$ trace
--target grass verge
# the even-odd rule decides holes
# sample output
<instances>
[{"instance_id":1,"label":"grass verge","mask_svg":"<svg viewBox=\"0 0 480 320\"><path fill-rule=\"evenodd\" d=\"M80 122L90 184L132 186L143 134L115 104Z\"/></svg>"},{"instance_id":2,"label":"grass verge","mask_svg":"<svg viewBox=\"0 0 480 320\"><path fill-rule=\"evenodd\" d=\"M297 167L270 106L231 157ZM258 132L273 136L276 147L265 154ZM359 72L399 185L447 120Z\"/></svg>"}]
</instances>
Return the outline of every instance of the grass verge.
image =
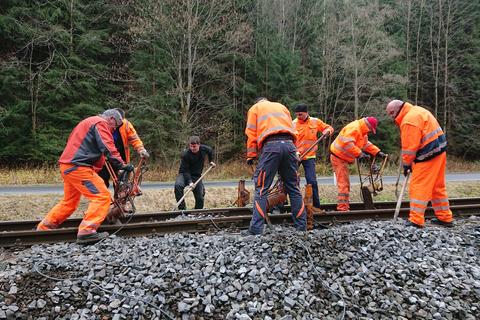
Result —
<instances>
[{"instance_id":1,"label":"grass verge","mask_svg":"<svg viewBox=\"0 0 480 320\"><path fill-rule=\"evenodd\" d=\"M0 185L17 185L40 184L61 184L62 180L57 166L47 165L38 167L22 167L14 168L0 167ZM217 167L208 174L208 180L214 180L237 179L244 178L249 179L251 175L251 169L242 161L236 160L223 163L219 163ZM159 164L151 163L144 177L144 181L174 181L178 171L178 166L166 166ZM480 172L480 162L467 162L457 158L449 157L447 164L447 172ZM326 176L332 174L331 165L324 159L317 159L316 171L318 176ZM398 175L398 160L391 160L385 167L384 175ZM357 165L351 165L351 174L357 174ZM303 167L300 171L303 177Z\"/></svg>"}]
</instances>

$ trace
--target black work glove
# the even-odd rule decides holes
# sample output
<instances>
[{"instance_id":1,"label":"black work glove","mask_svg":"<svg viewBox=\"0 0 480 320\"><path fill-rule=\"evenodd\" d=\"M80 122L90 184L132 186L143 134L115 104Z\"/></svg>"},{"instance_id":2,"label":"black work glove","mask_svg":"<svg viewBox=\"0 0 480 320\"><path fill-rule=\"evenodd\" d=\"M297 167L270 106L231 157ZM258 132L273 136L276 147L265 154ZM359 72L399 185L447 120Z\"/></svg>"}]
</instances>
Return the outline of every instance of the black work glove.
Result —
<instances>
[{"instance_id":1,"label":"black work glove","mask_svg":"<svg viewBox=\"0 0 480 320\"><path fill-rule=\"evenodd\" d=\"M366 153L362 152L359 156L358 159L361 160L363 159L368 160L370 157L370 155Z\"/></svg>"},{"instance_id":2,"label":"black work glove","mask_svg":"<svg viewBox=\"0 0 480 320\"><path fill-rule=\"evenodd\" d=\"M404 172L403 173L405 177L406 177L409 171L412 172L412 168L411 165L407 166L408 165L404 165L403 168L404 168Z\"/></svg>"},{"instance_id":3,"label":"black work glove","mask_svg":"<svg viewBox=\"0 0 480 320\"><path fill-rule=\"evenodd\" d=\"M125 165L120 169L123 170L126 172L132 172L134 170L134 166L131 164L127 164Z\"/></svg>"},{"instance_id":4,"label":"black work glove","mask_svg":"<svg viewBox=\"0 0 480 320\"><path fill-rule=\"evenodd\" d=\"M247 158L246 163L248 165L253 165L254 163L254 158Z\"/></svg>"},{"instance_id":5,"label":"black work glove","mask_svg":"<svg viewBox=\"0 0 480 320\"><path fill-rule=\"evenodd\" d=\"M376 156L379 157L385 158L387 155L381 151L379 151Z\"/></svg>"}]
</instances>

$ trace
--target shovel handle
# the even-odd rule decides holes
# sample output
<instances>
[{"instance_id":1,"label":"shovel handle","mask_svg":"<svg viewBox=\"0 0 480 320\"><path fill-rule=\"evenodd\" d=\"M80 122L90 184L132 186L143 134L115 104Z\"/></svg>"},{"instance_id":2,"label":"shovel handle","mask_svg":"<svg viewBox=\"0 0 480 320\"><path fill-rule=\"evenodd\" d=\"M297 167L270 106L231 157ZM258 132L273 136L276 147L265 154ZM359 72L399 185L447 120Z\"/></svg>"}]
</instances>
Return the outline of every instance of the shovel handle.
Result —
<instances>
[{"instance_id":1,"label":"shovel handle","mask_svg":"<svg viewBox=\"0 0 480 320\"><path fill-rule=\"evenodd\" d=\"M194 189L197 185L205 176L211 169L215 167L215 165L210 165L209 167L200 177L191 187L189 186L184 194L178 202L177 202L172 210L173 211L178 209L178 207L188 194L190 192Z\"/></svg>"},{"instance_id":2,"label":"shovel handle","mask_svg":"<svg viewBox=\"0 0 480 320\"><path fill-rule=\"evenodd\" d=\"M412 171L408 170L404 181L403 184L399 197L398 197L395 211L394 216L394 221L396 221L398 217L401 205L403 199L404 193L406 189L411 172Z\"/></svg>"}]
</instances>

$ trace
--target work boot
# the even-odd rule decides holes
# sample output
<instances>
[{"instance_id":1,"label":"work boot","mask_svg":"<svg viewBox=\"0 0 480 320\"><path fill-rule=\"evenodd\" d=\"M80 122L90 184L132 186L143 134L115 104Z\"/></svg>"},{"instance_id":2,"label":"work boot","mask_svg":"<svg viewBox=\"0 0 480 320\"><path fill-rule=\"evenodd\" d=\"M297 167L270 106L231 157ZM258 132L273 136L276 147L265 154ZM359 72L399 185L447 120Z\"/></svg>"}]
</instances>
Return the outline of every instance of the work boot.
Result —
<instances>
[{"instance_id":1,"label":"work boot","mask_svg":"<svg viewBox=\"0 0 480 320\"><path fill-rule=\"evenodd\" d=\"M248 229L246 230L242 230L240 234L240 235L245 237L246 236L250 236L254 235L252 236L258 235L253 233Z\"/></svg>"},{"instance_id":2,"label":"work boot","mask_svg":"<svg viewBox=\"0 0 480 320\"><path fill-rule=\"evenodd\" d=\"M95 232L90 234L84 235L78 235L77 238L77 244L93 244L106 238L110 235L109 234L108 232L103 232L97 233L99 232Z\"/></svg>"},{"instance_id":3,"label":"work boot","mask_svg":"<svg viewBox=\"0 0 480 320\"><path fill-rule=\"evenodd\" d=\"M407 221L405 224L406 227L414 227L419 229L423 229L424 227L425 226L414 223L410 221Z\"/></svg>"},{"instance_id":4,"label":"work boot","mask_svg":"<svg viewBox=\"0 0 480 320\"><path fill-rule=\"evenodd\" d=\"M442 226L450 228L454 226L453 222L446 222L438 219L438 218L434 218L429 221L433 224L442 225Z\"/></svg>"}]
</instances>

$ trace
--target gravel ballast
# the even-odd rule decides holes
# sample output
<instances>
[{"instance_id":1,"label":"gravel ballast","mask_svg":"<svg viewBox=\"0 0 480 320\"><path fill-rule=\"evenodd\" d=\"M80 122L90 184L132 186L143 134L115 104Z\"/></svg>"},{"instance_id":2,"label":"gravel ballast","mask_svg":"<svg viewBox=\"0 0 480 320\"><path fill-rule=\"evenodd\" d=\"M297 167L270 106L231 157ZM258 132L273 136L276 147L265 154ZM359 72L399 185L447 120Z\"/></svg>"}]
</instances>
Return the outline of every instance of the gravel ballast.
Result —
<instances>
[{"instance_id":1,"label":"gravel ballast","mask_svg":"<svg viewBox=\"0 0 480 320\"><path fill-rule=\"evenodd\" d=\"M174 234L160 237L134 238L113 237L95 246L83 247L73 244L38 245L26 250L14 252L1 249L0 276L0 319L144 319L161 318L188 319L363 319L475 319L480 313L480 220L474 217L458 222L453 229L428 225L422 230L390 222L364 222L301 233L286 227L267 230L263 236L243 236L222 232L212 235ZM46 275L42 277L35 269Z\"/></svg>"}]
</instances>

